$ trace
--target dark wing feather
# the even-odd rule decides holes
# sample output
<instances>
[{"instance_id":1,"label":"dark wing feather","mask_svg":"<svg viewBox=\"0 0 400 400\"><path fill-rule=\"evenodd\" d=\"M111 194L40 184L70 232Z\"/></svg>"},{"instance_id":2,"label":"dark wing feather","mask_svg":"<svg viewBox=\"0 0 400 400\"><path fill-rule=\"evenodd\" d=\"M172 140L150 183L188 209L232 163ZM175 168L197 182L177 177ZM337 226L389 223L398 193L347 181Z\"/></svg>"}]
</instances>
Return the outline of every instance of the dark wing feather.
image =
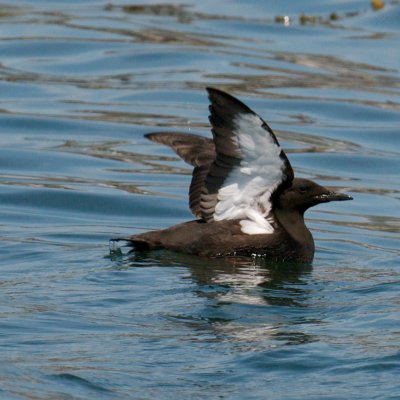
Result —
<instances>
[{"instance_id":1,"label":"dark wing feather","mask_svg":"<svg viewBox=\"0 0 400 400\"><path fill-rule=\"evenodd\" d=\"M194 167L192 174L192 179L189 191L189 206L193 214L198 217L202 215L200 203L202 190L206 176L208 175L209 169L215 158L215 146L212 139L203 137L198 135L173 132L161 132L157 133L150 133L145 135L149 140L166 145L172 148L178 156L179 156L186 162Z\"/></svg>"},{"instance_id":2,"label":"dark wing feather","mask_svg":"<svg viewBox=\"0 0 400 400\"><path fill-rule=\"evenodd\" d=\"M157 132L145 134L145 137L155 142L168 146L174 150L176 154L189 164L193 166L203 166L212 163L215 157L215 146L213 140L199 135L181 133L177 132Z\"/></svg>"}]
</instances>

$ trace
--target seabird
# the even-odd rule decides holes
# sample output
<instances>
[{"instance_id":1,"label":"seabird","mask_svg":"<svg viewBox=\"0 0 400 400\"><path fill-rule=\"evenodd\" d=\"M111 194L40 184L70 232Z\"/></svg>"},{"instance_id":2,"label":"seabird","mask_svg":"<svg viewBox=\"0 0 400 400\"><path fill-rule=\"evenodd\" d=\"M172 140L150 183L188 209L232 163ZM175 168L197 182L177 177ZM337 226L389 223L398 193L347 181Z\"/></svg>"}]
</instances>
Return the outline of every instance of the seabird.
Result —
<instances>
[{"instance_id":1,"label":"seabird","mask_svg":"<svg viewBox=\"0 0 400 400\"><path fill-rule=\"evenodd\" d=\"M267 123L246 105L229 94L214 88L207 88L210 102L210 120L213 139L192 134L176 133L152 133L145 135L148 139L169 146L185 161L194 167L189 192L189 206L196 220L179 224L166 229L137 234L125 239L134 251L165 249L208 257L241 256L261 256L271 261L312 263L315 249L313 237L304 221L304 214L307 209L321 203L335 201L352 200L351 196L333 191L307 179L294 178L294 172L274 133Z\"/></svg>"}]
</instances>

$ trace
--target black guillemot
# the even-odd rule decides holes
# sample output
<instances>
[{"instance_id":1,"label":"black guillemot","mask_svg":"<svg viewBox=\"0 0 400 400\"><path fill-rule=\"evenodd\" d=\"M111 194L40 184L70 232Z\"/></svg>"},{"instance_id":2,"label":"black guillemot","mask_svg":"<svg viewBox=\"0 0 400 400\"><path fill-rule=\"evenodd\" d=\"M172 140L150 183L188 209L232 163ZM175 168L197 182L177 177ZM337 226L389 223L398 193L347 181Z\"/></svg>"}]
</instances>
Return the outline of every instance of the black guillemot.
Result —
<instances>
[{"instance_id":1,"label":"black guillemot","mask_svg":"<svg viewBox=\"0 0 400 400\"><path fill-rule=\"evenodd\" d=\"M306 179L294 178L294 172L274 133L265 121L239 100L219 89L207 88L211 104L209 108L213 139L191 134L166 132L146 134L147 139L169 146L185 161L194 167L189 193L189 205L192 212L198 219L176 225L166 229L137 234L127 238L127 244L137 251L157 249L162 248L207 257L232 256L260 256L272 261L282 262L286 261L306 263L312 262L315 250L313 236L304 223L304 214L307 209L320 203L335 201L352 200L351 196L333 191Z\"/></svg>"}]
</instances>

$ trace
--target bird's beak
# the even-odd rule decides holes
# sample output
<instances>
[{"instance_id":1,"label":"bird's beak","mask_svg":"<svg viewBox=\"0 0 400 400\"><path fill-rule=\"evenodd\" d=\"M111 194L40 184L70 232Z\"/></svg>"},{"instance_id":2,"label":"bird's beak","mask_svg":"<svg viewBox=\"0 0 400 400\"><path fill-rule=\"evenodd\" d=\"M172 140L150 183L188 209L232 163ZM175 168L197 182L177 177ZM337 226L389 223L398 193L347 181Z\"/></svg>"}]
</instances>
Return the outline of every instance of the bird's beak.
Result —
<instances>
[{"instance_id":1,"label":"bird's beak","mask_svg":"<svg viewBox=\"0 0 400 400\"><path fill-rule=\"evenodd\" d=\"M317 199L321 202L339 201L352 200L354 198L349 195L343 193L339 193L332 191L327 191L327 192L317 196Z\"/></svg>"}]
</instances>

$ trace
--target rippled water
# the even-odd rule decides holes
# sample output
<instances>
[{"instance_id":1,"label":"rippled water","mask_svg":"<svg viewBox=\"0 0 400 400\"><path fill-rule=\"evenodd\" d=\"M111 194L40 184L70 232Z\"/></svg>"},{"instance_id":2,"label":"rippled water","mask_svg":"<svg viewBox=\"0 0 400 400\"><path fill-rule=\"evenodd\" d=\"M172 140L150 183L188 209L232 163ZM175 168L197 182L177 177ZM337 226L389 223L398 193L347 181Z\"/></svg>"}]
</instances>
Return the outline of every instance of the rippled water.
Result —
<instances>
[{"instance_id":1,"label":"rippled water","mask_svg":"<svg viewBox=\"0 0 400 400\"><path fill-rule=\"evenodd\" d=\"M239 1L119 2L38 0L3 2L0 9L0 345L0 397L7 399L169 398L290 399L400 399L399 258L400 88L399 1L385 1L383 8L374 10L369 1ZM177 130L209 135L206 86L216 86L239 97L271 123L298 175L344 189L355 197L353 202L323 205L308 212L308 222L318 245L313 266L271 265L249 260L207 260L161 251L131 256L109 255L109 238L165 227L191 218L186 202L191 170L164 147L145 141L144 133L156 130Z\"/></svg>"}]
</instances>

